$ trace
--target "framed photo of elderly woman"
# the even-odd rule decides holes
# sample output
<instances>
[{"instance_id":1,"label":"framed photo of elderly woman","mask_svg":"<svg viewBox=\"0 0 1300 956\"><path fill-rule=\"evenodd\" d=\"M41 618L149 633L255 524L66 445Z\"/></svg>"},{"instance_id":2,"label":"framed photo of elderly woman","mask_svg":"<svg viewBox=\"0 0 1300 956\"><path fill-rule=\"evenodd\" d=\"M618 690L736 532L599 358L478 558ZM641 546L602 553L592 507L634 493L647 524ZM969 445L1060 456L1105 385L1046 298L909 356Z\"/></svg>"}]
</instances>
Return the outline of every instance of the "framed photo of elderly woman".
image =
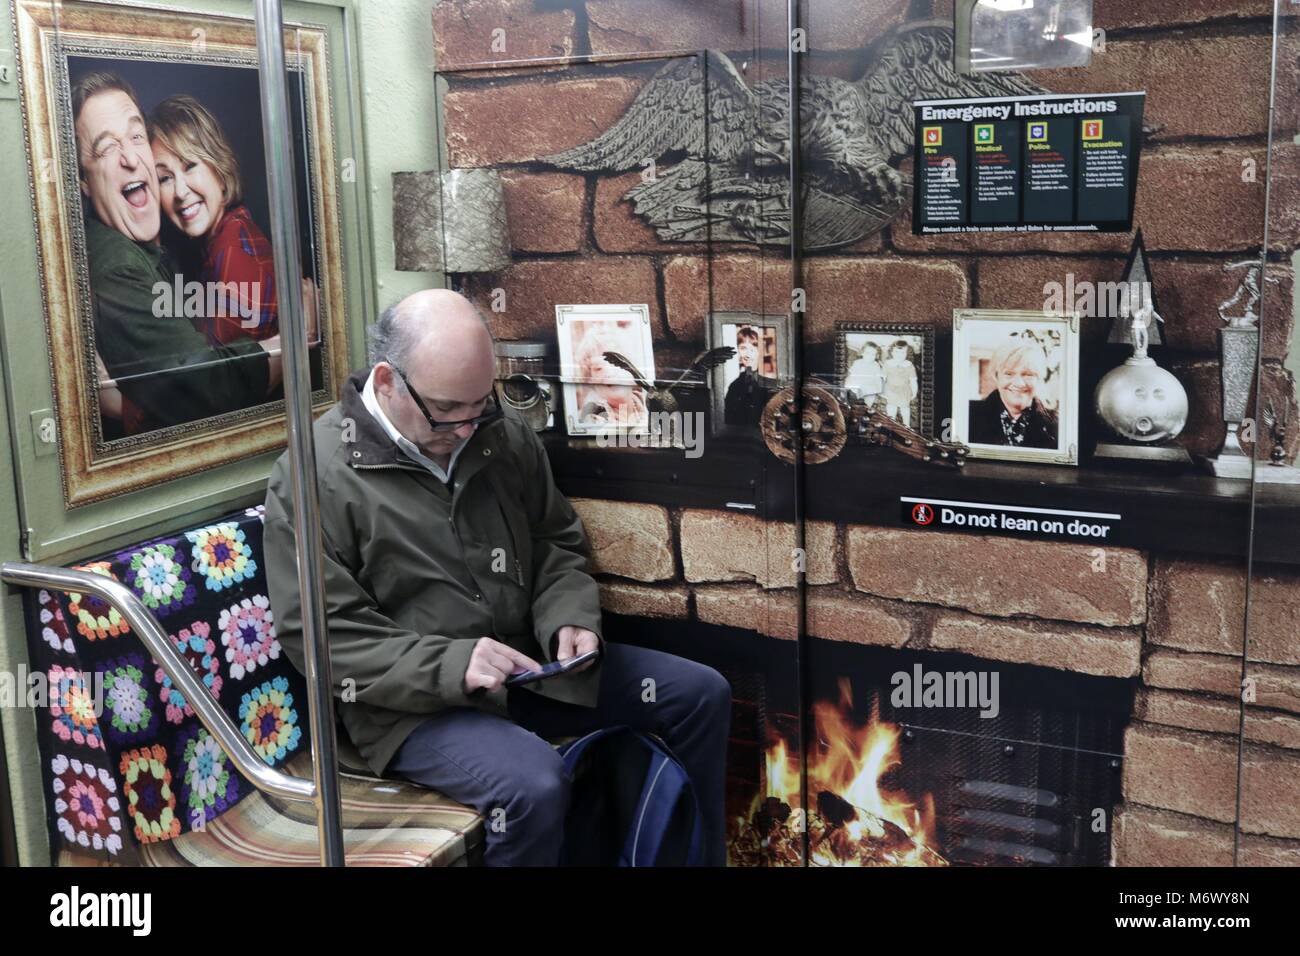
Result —
<instances>
[{"instance_id":1,"label":"framed photo of elderly woman","mask_svg":"<svg viewBox=\"0 0 1300 956\"><path fill-rule=\"evenodd\" d=\"M969 445L972 457L1078 465L1079 317L1075 314L1051 317L1035 311L955 310L953 318L952 438Z\"/></svg>"},{"instance_id":2,"label":"framed photo of elderly woman","mask_svg":"<svg viewBox=\"0 0 1300 956\"><path fill-rule=\"evenodd\" d=\"M348 370L344 278L326 30L308 25L285 27L303 286L289 290L277 288L270 224L254 27L251 18L168 10L100 0L15 0L20 89L28 145L56 424L66 505L82 505L232 462L283 445L284 435L280 307L286 296L300 298L308 321L314 407L328 407Z\"/></svg>"}]
</instances>

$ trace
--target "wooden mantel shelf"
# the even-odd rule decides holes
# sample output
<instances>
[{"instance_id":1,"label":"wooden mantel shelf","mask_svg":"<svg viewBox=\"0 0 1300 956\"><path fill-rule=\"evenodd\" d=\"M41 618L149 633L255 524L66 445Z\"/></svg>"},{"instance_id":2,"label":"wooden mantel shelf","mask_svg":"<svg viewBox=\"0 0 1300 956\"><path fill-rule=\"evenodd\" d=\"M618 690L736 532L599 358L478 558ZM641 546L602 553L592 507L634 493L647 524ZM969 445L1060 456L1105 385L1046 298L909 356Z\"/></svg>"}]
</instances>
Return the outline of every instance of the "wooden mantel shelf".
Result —
<instances>
[{"instance_id":1,"label":"wooden mantel shelf","mask_svg":"<svg viewBox=\"0 0 1300 956\"><path fill-rule=\"evenodd\" d=\"M916 497L1122 515L1108 543L1152 551L1244 559L1251 548L1251 482L1218 478L1192 471L1174 474L1085 466L1079 468L971 460L962 472L921 464L889 451L853 444L831 462L805 468L804 497L806 519L888 527L912 527L903 519L900 498ZM690 460L682 450L600 447L594 439L572 439L555 432L544 436L557 484L569 496L653 503L672 506L748 512L772 521L794 520L795 468L779 463L760 442L705 440L703 456ZM1300 486L1257 485L1253 551L1255 561L1300 565Z\"/></svg>"}]
</instances>

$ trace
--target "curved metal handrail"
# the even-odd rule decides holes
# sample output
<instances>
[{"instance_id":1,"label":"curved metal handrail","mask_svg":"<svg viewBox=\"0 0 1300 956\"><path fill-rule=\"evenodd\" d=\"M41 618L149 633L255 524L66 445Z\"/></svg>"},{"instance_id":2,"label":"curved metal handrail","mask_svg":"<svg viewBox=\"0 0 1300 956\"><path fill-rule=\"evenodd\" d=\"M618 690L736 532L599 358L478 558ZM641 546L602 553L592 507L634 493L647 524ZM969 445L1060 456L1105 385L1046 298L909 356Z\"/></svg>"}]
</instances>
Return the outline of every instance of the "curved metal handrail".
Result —
<instances>
[{"instance_id":1,"label":"curved metal handrail","mask_svg":"<svg viewBox=\"0 0 1300 956\"><path fill-rule=\"evenodd\" d=\"M127 586L114 579L87 571L14 562L0 563L0 579L9 584L91 594L116 608L194 710L198 718L230 758L240 773L262 792L290 801L315 803L316 783L272 768L260 757L227 714L223 711L148 609Z\"/></svg>"}]
</instances>

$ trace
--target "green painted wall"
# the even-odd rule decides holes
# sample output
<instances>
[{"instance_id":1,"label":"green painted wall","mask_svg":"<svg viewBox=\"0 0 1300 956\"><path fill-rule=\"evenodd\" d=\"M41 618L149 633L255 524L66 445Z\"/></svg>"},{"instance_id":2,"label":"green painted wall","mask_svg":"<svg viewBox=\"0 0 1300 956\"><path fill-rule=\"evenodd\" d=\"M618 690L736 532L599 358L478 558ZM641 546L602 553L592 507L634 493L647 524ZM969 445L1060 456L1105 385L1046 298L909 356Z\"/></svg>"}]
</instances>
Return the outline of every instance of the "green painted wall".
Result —
<instances>
[{"instance_id":1,"label":"green painted wall","mask_svg":"<svg viewBox=\"0 0 1300 956\"><path fill-rule=\"evenodd\" d=\"M68 512L62 504L57 455L38 456L29 413L53 407L22 123L12 81L0 84L0 219L8 227L0 232L0 333L3 337L3 388L0 392L0 477L0 508L0 560L22 560L22 530L31 528L29 560L62 564L259 501L274 454L218 468L168 485ZM325 24L330 30L336 146L340 163L352 158L357 175L341 179L342 230L347 264L350 350L354 366L363 362L363 330L378 306L417 289L443 284L440 276L393 271L390 173L395 170L432 168L436 163L430 0L285 0L285 19ZM6 706L0 712L21 863L47 863L48 855L33 711ZM28 659L19 597L16 592L0 595L0 670L13 675ZM158 5L251 17L253 8L248 0L155 0ZM0 19L0 65L14 63L12 25L8 14Z\"/></svg>"},{"instance_id":2,"label":"green painted wall","mask_svg":"<svg viewBox=\"0 0 1300 956\"><path fill-rule=\"evenodd\" d=\"M440 274L397 272L394 267L391 190L391 173L398 171L428 170L437 167L439 153L433 114L436 108L433 67L432 0L362 0L357 5L362 43L364 130L368 148L377 294L380 309L413 292L445 284Z\"/></svg>"}]
</instances>

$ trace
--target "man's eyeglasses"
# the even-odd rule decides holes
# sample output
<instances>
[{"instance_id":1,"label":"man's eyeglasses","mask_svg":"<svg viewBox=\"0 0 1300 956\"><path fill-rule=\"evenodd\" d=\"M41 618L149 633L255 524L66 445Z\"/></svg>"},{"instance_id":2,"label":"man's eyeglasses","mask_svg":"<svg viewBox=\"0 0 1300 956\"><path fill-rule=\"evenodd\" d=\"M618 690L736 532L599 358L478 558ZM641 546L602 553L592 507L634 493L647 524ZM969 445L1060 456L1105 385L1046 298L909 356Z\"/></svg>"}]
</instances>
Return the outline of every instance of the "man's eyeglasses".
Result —
<instances>
[{"instance_id":1,"label":"man's eyeglasses","mask_svg":"<svg viewBox=\"0 0 1300 956\"><path fill-rule=\"evenodd\" d=\"M434 432L447 432L464 425L479 425L488 423L502 417L503 413L494 392L488 399L483 413L472 418L460 420L438 420L433 417L403 371L389 364L401 379L410 395Z\"/></svg>"}]
</instances>

